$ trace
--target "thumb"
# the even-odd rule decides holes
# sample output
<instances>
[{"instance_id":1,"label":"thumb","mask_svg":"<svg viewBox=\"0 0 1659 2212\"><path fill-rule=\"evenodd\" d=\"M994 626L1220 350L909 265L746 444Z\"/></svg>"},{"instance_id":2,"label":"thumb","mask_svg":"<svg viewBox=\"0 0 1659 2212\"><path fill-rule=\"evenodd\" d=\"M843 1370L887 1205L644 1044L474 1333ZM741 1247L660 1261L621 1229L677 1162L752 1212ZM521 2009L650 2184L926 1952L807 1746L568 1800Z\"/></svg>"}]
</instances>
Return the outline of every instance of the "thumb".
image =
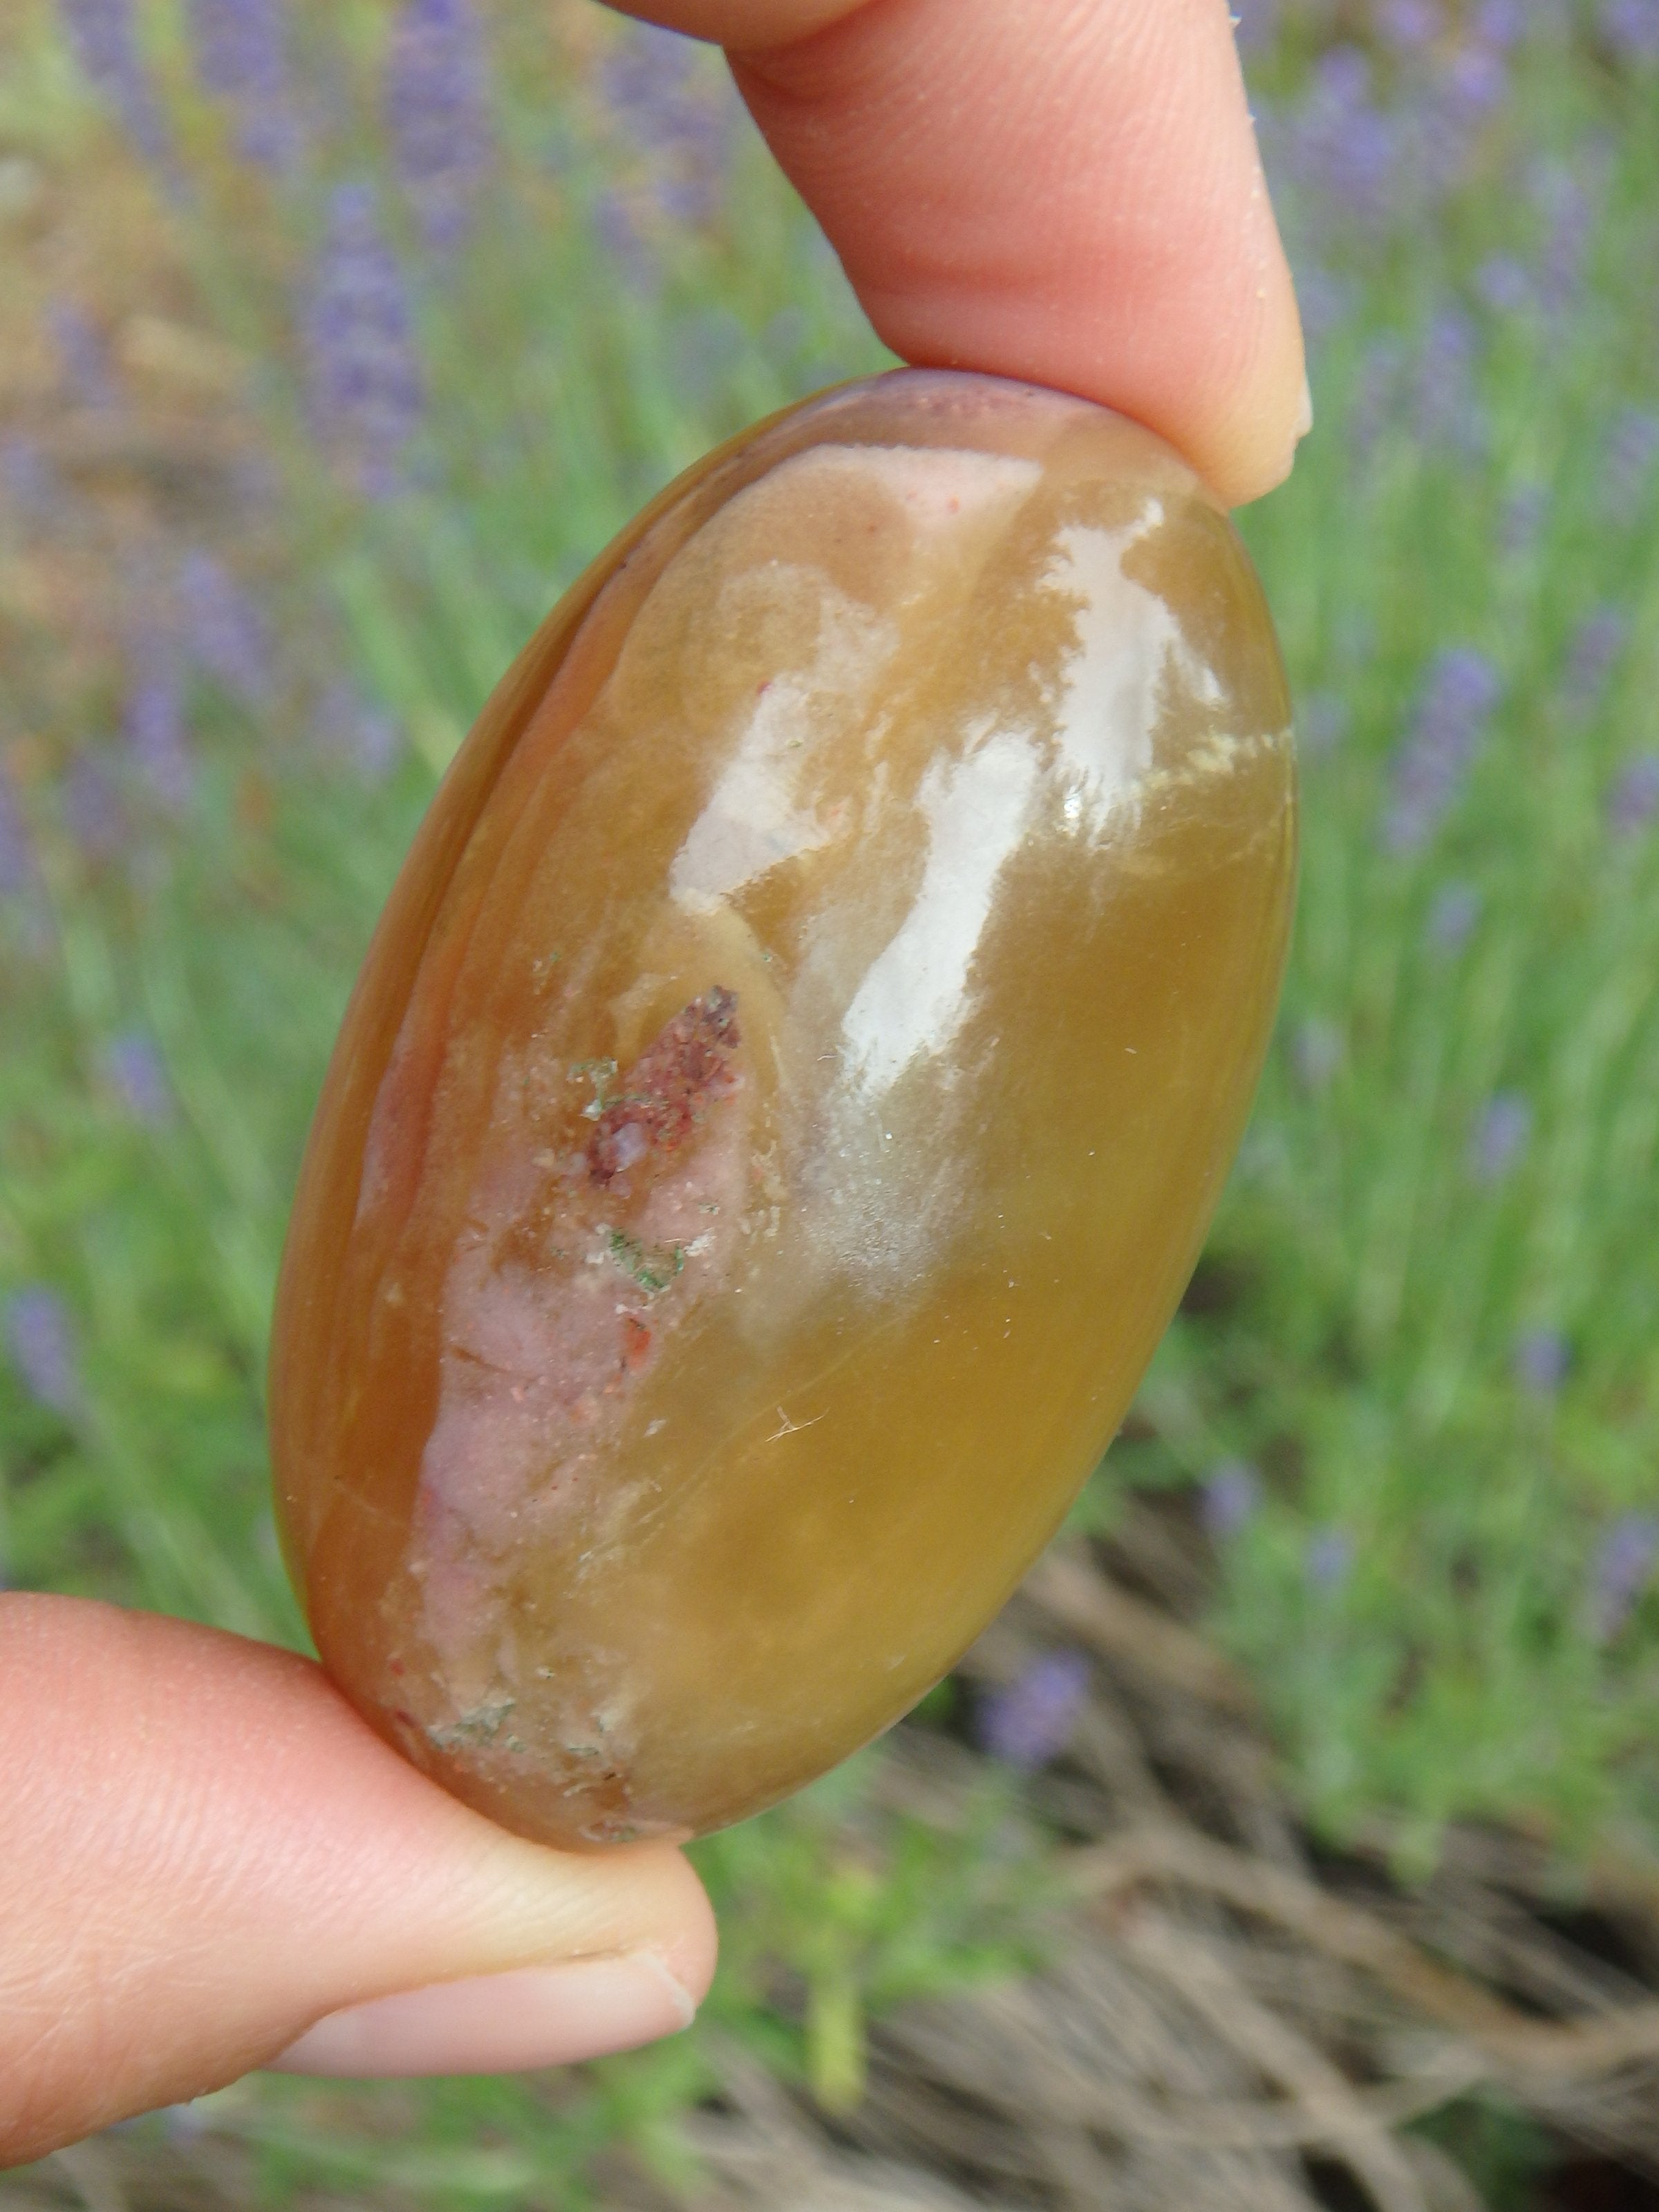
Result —
<instances>
[{"instance_id":1,"label":"thumb","mask_svg":"<svg viewBox=\"0 0 1659 2212\"><path fill-rule=\"evenodd\" d=\"M204 2094L261 2064L342 2074L486 2072L551 2064L629 2047L686 2026L713 1973L715 1935L706 1897L681 1854L661 1844L574 1856L520 1840L451 1799L380 1741L309 1661L221 1632L76 1599L0 1596L0 1674L8 1689L0 1729L0 2163L19 2163L131 2113Z\"/></svg>"}]
</instances>

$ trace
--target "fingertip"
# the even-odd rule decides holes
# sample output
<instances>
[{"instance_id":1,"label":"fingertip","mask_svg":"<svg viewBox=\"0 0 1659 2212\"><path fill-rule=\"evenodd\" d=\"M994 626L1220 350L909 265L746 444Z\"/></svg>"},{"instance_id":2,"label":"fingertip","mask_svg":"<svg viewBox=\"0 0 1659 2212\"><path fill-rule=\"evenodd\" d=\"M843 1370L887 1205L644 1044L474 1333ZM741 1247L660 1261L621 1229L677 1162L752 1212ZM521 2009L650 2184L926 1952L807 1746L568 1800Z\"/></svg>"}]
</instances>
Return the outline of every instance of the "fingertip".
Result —
<instances>
[{"instance_id":1,"label":"fingertip","mask_svg":"<svg viewBox=\"0 0 1659 2212\"><path fill-rule=\"evenodd\" d=\"M332 2031L331 2071L385 2055L391 2070L483 2070L615 2050L683 2027L714 1972L715 1929L707 1895L684 1855L663 1843L576 1856L510 1836L441 1791L378 1739L310 1662L231 1636L75 1600L29 1598L0 1602L0 1656L13 1693L0 1736L11 1788L0 1814L0 2157L32 2158L130 2113L197 2096L303 2045L322 2022L437 1987L475 1986L438 2002L448 2022L405 2004Z\"/></svg>"},{"instance_id":2,"label":"fingertip","mask_svg":"<svg viewBox=\"0 0 1659 2212\"><path fill-rule=\"evenodd\" d=\"M1297 440L1305 371L1293 288L1263 175L1224 0L868 0L868 4L796 45L734 58L736 79L769 143L825 228L879 336L905 360L1034 380L1116 408L1169 438L1230 506L1259 495L1288 473Z\"/></svg>"},{"instance_id":3,"label":"fingertip","mask_svg":"<svg viewBox=\"0 0 1659 2212\"><path fill-rule=\"evenodd\" d=\"M649 1950L614 1959L585 1960L555 1968L530 1968L441 1984L386 1996L324 2016L268 2063L270 2070L321 2075L379 2078L526 2071L570 2063L630 2050L687 2029L695 2017L697 2002L663 1958Z\"/></svg>"}]
</instances>

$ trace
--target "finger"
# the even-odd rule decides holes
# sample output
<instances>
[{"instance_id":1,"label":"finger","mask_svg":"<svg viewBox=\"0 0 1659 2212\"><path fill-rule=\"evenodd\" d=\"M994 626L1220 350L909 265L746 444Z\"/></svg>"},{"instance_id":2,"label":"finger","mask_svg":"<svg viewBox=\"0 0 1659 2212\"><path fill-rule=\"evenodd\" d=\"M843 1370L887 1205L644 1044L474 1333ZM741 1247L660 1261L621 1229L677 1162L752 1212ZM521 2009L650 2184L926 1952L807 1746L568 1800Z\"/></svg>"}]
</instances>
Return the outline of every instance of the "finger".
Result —
<instances>
[{"instance_id":1,"label":"finger","mask_svg":"<svg viewBox=\"0 0 1659 2212\"><path fill-rule=\"evenodd\" d=\"M904 359L1024 378L1113 405L1164 433L1231 503L1256 496L1284 477L1308 418L1304 364L1291 282L1265 188L1224 0L641 0L635 11L728 45L737 82L781 162L823 224L878 333Z\"/></svg>"},{"instance_id":2,"label":"finger","mask_svg":"<svg viewBox=\"0 0 1659 2212\"><path fill-rule=\"evenodd\" d=\"M235 1637L84 1601L15 1595L0 1599L0 1757L7 1783L0 1820L0 2161L21 2161L125 2115L201 2094L281 2057L301 2070L368 2074L501 2070L557 2063L641 2043L686 2025L713 1972L714 1938L706 1897L680 1853L659 1844L577 1857L520 1841L451 1799L379 1741L309 1662Z\"/></svg>"}]
</instances>

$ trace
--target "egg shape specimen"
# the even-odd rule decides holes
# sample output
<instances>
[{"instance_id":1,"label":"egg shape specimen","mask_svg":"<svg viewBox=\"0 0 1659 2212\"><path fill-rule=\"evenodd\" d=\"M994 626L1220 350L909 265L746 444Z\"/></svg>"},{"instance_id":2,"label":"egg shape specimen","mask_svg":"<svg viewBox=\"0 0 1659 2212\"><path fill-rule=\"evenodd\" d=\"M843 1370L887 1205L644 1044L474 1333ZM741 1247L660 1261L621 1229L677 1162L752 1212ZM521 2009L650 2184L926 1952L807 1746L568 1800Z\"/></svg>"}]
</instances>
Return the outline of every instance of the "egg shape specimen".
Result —
<instances>
[{"instance_id":1,"label":"egg shape specimen","mask_svg":"<svg viewBox=\"0 0 1659 2212\"><path fill-rule=\"evenodd\" d=\"M1294 880L1294 785L1286 684L1259 582L1225 514L1187 465L1149 432L1097 406L995 379L905 370L824 395L753 429L672 486L575 586L503 680L437 794L374 939L332 1060L305 1161L280 1284L272 1372L273 1442L283 1540L325 1668L374 1728L456 1795L524 1835L576 1845L714 1829L781 1797L883 1729L951 1667L1048 1540L1112 1435L1188 1279L1243 1125L1276 1003Z\"/></svg>"}]
</instances>

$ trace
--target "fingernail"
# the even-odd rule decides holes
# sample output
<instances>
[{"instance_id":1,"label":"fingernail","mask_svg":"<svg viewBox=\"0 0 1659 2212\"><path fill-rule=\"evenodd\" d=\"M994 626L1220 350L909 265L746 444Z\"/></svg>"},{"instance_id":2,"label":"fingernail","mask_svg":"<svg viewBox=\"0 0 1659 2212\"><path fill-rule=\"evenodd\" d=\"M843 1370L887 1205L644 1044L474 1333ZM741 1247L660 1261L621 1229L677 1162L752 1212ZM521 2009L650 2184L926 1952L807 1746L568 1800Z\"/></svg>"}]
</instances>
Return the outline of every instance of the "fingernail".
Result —
<instances>
[{"instance_id":1,"label":"fingernail","mask_svg":"<svg viewBox=\"0 0 1659 2212\"><path fill-rule=\"evenodd\" d=\"M635 2047L690 2027L696 2008L689 1992L656 1954L644 1952L623 1957L581 1961L561 1967L525 1969L434 1985L375 2000L325 2016L270 2064L273 2069L320 2075L380 2077L520 2071L562 2064Z\"/></svg>"},{"instance_id":2,"label":"fingernail","mask_svg":"<svg viewBox=\"0 0 1659 2212\"><path fill-rule=\"evenodd\" d=\"M1314 419L1313 404L1310 382L1304 373L1301 400L1295 431L1296 441L1299 443L1312 429Z\"/></svg>"}]
</instances>

